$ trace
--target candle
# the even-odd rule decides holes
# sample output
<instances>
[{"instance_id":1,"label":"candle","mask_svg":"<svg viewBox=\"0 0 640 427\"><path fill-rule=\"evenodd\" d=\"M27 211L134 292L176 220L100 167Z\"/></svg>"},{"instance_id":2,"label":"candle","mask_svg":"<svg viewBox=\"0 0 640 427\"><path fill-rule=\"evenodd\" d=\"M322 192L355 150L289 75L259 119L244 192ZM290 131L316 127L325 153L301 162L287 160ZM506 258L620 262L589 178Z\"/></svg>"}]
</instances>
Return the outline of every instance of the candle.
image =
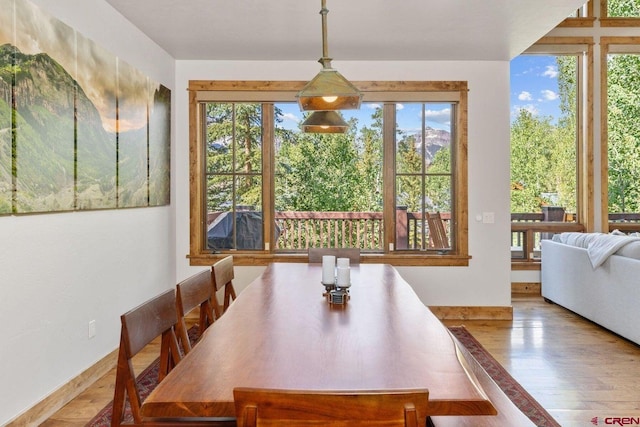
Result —
<instances>
[{"instance_id":1,"label":"candle","mask_svg":"<svg viewBox=\"0 0 640 427\"><path fill-rule=\"evenodd\" d=\"M335 284L335 263L336 261L335 256L327 255L322 256L322 284Z\"/></svg>"},{"instance_id":2,"label":"candle","mask_svg":"<svg viewBox=\"0 0 640 427\"><path fill-rule=\"evenodd\" d=\"M337 286L340 287L349 287L350 285L350 268L348 267L338 267L337 270Z\"/></svg>"},{"instance_id":3,"label":"candle","mask_svg":"<svg viewBox=\"0 0 640 427\"><path fill-rule=\"evenodd\" d=\"M338 258L337 261L337 267L349 267L349 258Z\"/></svg>"}]
</instances>

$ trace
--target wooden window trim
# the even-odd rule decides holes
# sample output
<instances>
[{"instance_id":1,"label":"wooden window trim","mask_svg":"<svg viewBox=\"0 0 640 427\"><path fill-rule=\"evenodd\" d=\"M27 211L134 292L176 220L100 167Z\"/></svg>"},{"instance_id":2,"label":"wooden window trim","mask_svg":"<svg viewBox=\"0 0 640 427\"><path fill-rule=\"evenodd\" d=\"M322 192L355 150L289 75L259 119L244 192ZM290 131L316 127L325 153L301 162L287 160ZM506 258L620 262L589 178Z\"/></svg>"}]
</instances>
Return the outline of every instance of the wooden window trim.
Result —
<instances>
[{"instance_id":1,"label":"wooden window trim","mask_svg":"<svg viewBox=\"0 0 640 427\"><path fill-rule=\"evenodd\" d=\"M405 99L412 99L412 93L452 92L457 94L459 104L458 108L455 151L454 156L457 162L455 169L454 190L456 201L453 207L455 214L455 253L443 255L410 251L388 251L396 231L393 222L386 224L385 252L378 254L363 254L362 262L386 263L404 266L468 266L470 257L468 253L468 174L467 170L468 108L468 86L466 81L435 81L431 82L413 81L354 81L354 85L363 92L365 102L369 100L399 102L403 100L398 98L405 94ZM202 145L202 113L198 105L205 93L213 92L228 93L239 93L264 92L285 97L298 92L307 83L303 81L214 81L194 80L189 82L189 150L190 248L188 256L191 265L210 265L222 257L233 254L237 265L265 265L272 262L307 262L307 254L285 254L270 250L246 252L227 251L219 254L210 253L204 246L204 222L206 218L206 202L204 194L204 149ZM266 179L263 179L263 196L265 223L270 223L269 218L273 211L273 152L270 147L263 157L263 169ZM385 155L384 174L393 174L393 162ZM395 205L395 199L385 194L385 209ZM272 230L264 230L265 242L271 241ZM273 129L264 129L266 139L273 136ZM393 217L389 212L385 212L385 221Z\"/></svg>"},{"instance_id":2,"label":"wooden window trim","mask_svg":"<svg viewBox=\"0 0 640 427\"><path fill-rule=\"evenodd\" d=\"M587 12L586 16L574 17L569 17L564 19L557 27L593 27L596 19L594 13L594 2L597 0L589 0L586 4L587 8Z\"/></svg>"}]
</instances>

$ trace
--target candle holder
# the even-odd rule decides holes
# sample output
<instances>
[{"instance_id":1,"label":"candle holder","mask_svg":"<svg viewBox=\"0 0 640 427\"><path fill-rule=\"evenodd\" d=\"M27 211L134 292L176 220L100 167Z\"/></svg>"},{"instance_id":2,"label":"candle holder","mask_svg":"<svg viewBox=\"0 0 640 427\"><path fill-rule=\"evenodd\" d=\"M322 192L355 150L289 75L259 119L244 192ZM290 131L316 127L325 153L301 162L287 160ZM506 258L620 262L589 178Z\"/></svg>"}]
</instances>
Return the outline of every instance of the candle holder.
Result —
<instances>
[{"instance_id":1,"label":"candle holder","mask_svg":"<svg viewBox=\"0 0 640 427\"><path fill-rule=\"evenodd\" d=\"M349 293L348 288L342 288L336 287L336 288L325 293L327 300L330 305L346 305L346 304L350 298L350 294Z\"/></svg>"}]
</instances>

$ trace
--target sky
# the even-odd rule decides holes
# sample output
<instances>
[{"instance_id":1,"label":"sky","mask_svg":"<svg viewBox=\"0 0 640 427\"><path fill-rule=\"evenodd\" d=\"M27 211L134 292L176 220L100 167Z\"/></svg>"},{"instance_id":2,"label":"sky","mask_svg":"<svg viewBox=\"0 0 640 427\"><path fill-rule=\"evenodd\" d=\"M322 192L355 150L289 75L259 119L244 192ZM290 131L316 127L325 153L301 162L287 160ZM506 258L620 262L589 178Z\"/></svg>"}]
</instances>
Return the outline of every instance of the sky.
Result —
<instances>
[{"instance_id":1,"label":"sky","mask_svg":"<svg viewBox=\"0 0 640 427\"><path fill-rule=\"evenodd\" d=\"M511 122L515 119L519 110L525 109L537 116L551 116L555 118L560 116L558 90L558 71L554 56L532 55L522 55L512 59L510 67L510 84Z\"/></svg>"},{"instance_id":2,"label":"sky","mask_svg":"<svg viewBox=\"0 0 640 427\"><path fill-rule=\"evenodd\" d=\"M104 128L111 132L115 131L115 98L117 92L119 99L120 131L142 128L146 126L147 102L152 93L149 89L151 83L148 78L139 71L105 50L70 27L45 12L28 0L0 0L0 46L7 43L17 46L22 53L31 55L46 53L63 67L80 85L88 97L94 104L100 113Z\"/></svg>"}]
</instances>

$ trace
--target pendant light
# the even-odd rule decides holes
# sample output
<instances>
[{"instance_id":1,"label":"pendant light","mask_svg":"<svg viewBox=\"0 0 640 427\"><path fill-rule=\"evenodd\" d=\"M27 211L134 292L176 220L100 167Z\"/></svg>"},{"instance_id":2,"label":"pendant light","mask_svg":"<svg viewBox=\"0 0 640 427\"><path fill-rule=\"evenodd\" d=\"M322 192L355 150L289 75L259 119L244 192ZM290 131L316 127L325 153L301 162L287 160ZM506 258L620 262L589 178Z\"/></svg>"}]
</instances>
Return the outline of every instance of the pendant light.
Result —
<instances>
[{"instance_id":1,"label":"pendant light","mask_svg":"<svg viewBox=\"0 0 640 427\"><path fill-rule=\"evenodd\" d=\"M334 111L313 111L301 125L303 132L310 133L345 133L348 129L349 125L345 122L338 112Z\"/></svg>"},{"instance_id":2,"label":"pendant light","mask_svg":"<svg viewBox=\"0 0 640 427\"><path fill-rule=\"evenodd\" d=\"M323 55L318 62L322 64L322 70L310 81L303 88L297 95L299 106L302 111L332 111L346 109L359 109L362 98L362 95L359 90L336 70L331 68L331 58L328 57L327 34L327 18L328 10L326 7L326 0L321 0L322 30L322 41Z\"/></svg>"}]
</instances>

